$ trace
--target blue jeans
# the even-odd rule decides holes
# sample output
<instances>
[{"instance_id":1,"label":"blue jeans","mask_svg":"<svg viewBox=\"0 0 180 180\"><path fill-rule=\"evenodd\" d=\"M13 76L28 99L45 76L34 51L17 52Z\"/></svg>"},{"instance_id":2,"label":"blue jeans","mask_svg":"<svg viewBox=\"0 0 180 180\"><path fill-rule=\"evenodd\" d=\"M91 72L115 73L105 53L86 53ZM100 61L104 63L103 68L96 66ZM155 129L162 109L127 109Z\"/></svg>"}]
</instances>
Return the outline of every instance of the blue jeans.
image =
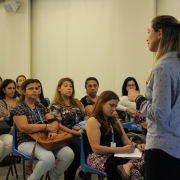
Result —
<instances>
[{"instance_id":1,"label":"blue jeans","mask_svg":"<svg viewBox=\"0 0 180 180\"><path fill-rule=\"evenodd\" d=\"M37 143L35 151L35 156L38 160L38 161L29 179L30 180L39 180L41 177L43 175L53 167L55 162L55 156L58 160L58 162L55 167L52 171L52 175L54 180L58 180L59 178L69 166L72 162L74 158L74 154L72 150L72 149L67 146L63 147L63 148L52 151L49 151L47 150L39 144ZM34 146L35 141L30 141L32 142L26 142L22 143L18 146L18 150L29 156L31 156L32 150Z\"/></svg>"}]
</instances>

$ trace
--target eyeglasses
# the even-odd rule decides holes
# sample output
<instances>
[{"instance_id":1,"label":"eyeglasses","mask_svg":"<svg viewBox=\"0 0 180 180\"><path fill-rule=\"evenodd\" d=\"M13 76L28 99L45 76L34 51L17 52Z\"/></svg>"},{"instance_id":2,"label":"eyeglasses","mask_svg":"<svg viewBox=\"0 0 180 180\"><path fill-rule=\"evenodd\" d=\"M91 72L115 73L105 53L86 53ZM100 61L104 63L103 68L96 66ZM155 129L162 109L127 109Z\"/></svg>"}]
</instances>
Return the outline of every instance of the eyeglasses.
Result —
<instances>
[{"instance_id":1,"label":"eyeglasses","mask_svg":"<svg viewBox=\"0 0 180 180\"><path fill-rule=\"evenodd\" d=\"M39 90L39 87L33 87L29 88L26 88L26 90L30 90L31 91L35 90Z\"/></svg>"},{"instance_id":2,"label":"eyeglasses","mask_svg":"<svg viewBox=\"0 0 180 180\"><path fill-rule=\"evenodd\" d=\"M133 84L127 84L127 87L135 87L137 85Z\"/></svg>"}]
</instances>

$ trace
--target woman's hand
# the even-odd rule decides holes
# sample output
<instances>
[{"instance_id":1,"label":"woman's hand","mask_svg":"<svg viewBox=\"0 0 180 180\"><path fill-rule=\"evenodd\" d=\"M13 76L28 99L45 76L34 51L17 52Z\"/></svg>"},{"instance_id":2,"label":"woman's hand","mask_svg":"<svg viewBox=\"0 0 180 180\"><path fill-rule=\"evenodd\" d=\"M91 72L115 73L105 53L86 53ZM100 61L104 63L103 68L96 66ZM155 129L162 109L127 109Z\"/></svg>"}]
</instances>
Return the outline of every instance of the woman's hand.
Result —
<instances>
[{"instance_id":1,"label":"woman's hand","mask_svg":"<svg viewBox=\"0 0 180 180\"><path fill-rule=\"evenodd\" d=\"M135 150L135 146L133 145L126 145L120 148L124 151L122 152L120 153L131 153Z\"/></svg>"},{"instance_id":2,"label":"woman's hand","mask_svg":"<svg viewBox=\"0 0 180 180\"><path fill-rule=\"evenodd\" d=\"M79 136L80 136L80 135L83 131L83 129L79 128L81 129L77 131L73 129L71 130L75 132L72 134Z\"/></svg>"},{"instance_id":3,"label":"woman's hand","mask_svg":"<svg viewBox=\"0 0 180 180\"><path fill-rule=\"evenodd\" d=\"M135 102L135 99L140 95L139 91L138 91L131 89L128 91L128 100L132 102Z\"/></svg>"},{"instance_id":4,"label":"woman's hand","mask_svg":"<svg viewBox=\"0 0 180 180\"><path fill-rule=\"evenodd\" d=\"M147 125L148 125L147 121L144 122L140 124L144 129L147 129Z\"/></svg>"},{"instance_id":5,"label":"woman's hand","mask_svg":"<svg viewBox=\"0 0 180 180\"><path fill-rule=\"evenodd\" d=\"M138 144L137 147L140 151L144 151L145 147L145 144Z\"/></svg>"},{"instance_id":6,"label":"woman's hand","mask_svg":"<svg viewBox=\"0 0 180 180\"><path fill-rule=\"evenodd\" d=\"M79 126L74 126L73 128L74 130L78 131L82 128Z\"/></svg>"},{"instance_id":7,"label":"woman's hand","mask_svg":"<svg viewBox=\"0 0 180 180\"><path fill-rule=\"evenodd\" d=\"M48 135L48 139L55 139L57 135L57 133L53 132L49 132Z\"/></svg>"},{"instance_id":8,"label":"woman's hand","mask_svg":"<svg viewBox=\"0 0 180 180\"><path fill-rule=\"evenodd\" d=\"M58 130L57 127L54 126L50 124L47 124L46 126L46 130L50 132L55 132L55 134Z\"/></svg>"}]
</instances>

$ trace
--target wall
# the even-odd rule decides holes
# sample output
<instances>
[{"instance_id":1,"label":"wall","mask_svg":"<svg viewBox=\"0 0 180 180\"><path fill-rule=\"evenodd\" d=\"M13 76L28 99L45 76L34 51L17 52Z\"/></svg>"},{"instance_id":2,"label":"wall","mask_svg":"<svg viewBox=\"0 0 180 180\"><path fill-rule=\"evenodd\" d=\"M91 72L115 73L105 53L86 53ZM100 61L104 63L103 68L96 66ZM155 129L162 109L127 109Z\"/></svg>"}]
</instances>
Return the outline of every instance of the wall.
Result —
<instances>
[{"instance_id":1,"label":"wall","mask_svg":"<svg viewBox=\"0 0 180 180\"><path fill-rule=\"evenodd\" d=\"M132 76L136 78L141 86L142 92L144 92L145 86L146 75L151 65L153 55L148 50L147 45L145 40L148 26L150 21L154 15L154 1L147 1L141 0L137 1L101 0L67 0L63 1L53 0L34 0L32 3L32 55L33 67L32 75L39 78L45 88L45 94L52 98L58 80L63 77L71 77L75 81L76 97L80 98L84 96L85 92L84 87L84 82L87 77L92 76L96 77L100 83L99 93L108 89L113 90L120 95L122 83L127 76ZM142 18L142 14L146 14L146 16Z\"/></svg>"},{"instance_id":2,"label":"wall","mask_svg":"<svg viewBox=\"0 0 180 180\"><path fill-rule=\"evenodd\" d=\"M1 5L5 2L0 2L0 75L4 78L11 78L15 79L17 75L24 74L28 77L33 77L41 80L44 88L44 94L52 99L57 81L62 77L70 76L75 81L76 97L80 98L85 95L84 82L87 77L92 76L97 77L100 83L99 93L107 89L114 90L117 94L121 95L121 87L124 79L128 76L132 76L137 79L142 93L145 91L145 82L147 74L151 66L153 58L153 54L148 50L146 41L147 29L152 18L157 14L172 14L180 20L179 10L180 4L180 0L150 0L146 1L142 0L85 0L20 0L21 6L16 13L7 13Z\"/></svg>"}]
</instances>

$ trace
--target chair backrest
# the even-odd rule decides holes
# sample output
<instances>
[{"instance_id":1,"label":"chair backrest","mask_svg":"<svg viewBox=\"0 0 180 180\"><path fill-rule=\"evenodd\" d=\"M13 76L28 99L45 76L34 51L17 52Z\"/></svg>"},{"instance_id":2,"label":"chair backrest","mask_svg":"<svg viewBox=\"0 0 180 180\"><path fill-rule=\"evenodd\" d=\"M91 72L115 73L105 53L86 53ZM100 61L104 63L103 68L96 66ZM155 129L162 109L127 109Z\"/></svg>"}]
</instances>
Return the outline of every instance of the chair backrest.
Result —
<instances>
[{"instance_id":1,"label":"chair backrest","mask_svg":"<svg viewBox=\"0 0 180 180\"><path fill-rule=\"evenodd\" d=\"M23 153L17 150L17 128L15 124L14 123L13 130L13 134L12 147L12 151L13 155L16 155L21 156L26 159L29 160L36 160L36 158L32 158L31 156L26 155Z\"/></svg>"},{"instance_id":2,"label":"chair backrest","mask_svg":"<svg viewBox=\"0 0 180 180\"><path fill-rule=\"evenodd\" d=\"M81 157L80 161L82 170L86 170L84 169L85 167L84 166L86 163L85 153L84 148L84 137L83 133L81 133L80 138L81 138L80 143L81 141L80 145L81 149L80 159Z\"/></svg>"},{"instance_id":3,"label":"chair backrest","mask_svg":"<svg viewBox=\"0 0 180 180\"><path fill-rule=\"evenodd\" d=\"M80 138L80 143L81 141L80 145L81 147L80 160L81 168L83 172L87 172L91 174L93 174L93 173L101 175L103 177L107 177L107 174L105 172L95 169L91 167L86 164L86 160L84 148L84 133L81 133Z\"/></svg>"},{"instance_id":4,"label":"chair backrest","mask_svg":"<svg viewBox=\"0 0 180 180\"><path fill-rule=\"evenodd\" d=\"M126 123L122 123L123 128L128 128L126 129L132 130L139 131L137 124L134 122L128 122Z\"/></svg>"},{"instance_id":5,"label":"chair backrest","mask_svg":"<svg viewBox=\"0 0 180 180\"><path fill-rule=\"evenodd\" d=\"M45 99L49 106L50 103L50 99L47 97L45 97Z\"/></svg>"}]
</instances>

